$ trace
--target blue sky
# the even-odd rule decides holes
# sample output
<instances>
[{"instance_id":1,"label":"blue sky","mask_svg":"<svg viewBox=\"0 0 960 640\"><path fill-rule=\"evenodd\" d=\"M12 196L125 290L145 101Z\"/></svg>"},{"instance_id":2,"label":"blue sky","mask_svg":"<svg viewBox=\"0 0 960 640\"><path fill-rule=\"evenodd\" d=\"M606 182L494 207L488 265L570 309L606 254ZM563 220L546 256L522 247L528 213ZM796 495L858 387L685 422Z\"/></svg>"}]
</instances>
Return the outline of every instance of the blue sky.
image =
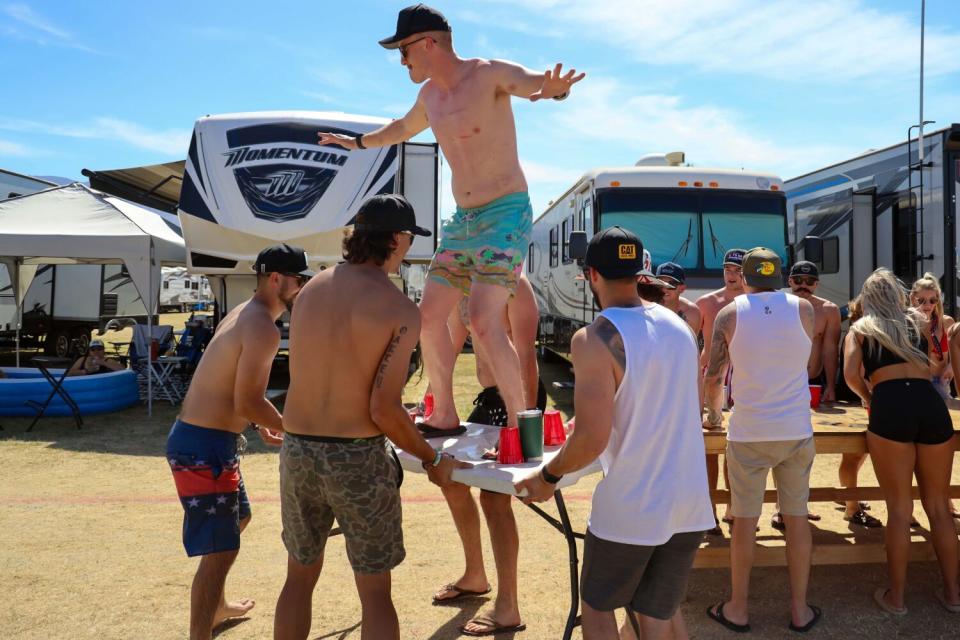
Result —
<instances>
[{"instance_id":1,"label":"blue sky","mask_svg":"<svg viewBox=\"0 0 960 640\"><path fill-rule=\"evenodd\" d=\"M437 2L454 27L455 47L463 57L498 57L543 70L558 61L589 73L565 103L515 101L521 155L537 213L591 167L630 164L646 153L684 150L691 164L769 170L788 178L903 139L908 126L918 120L920 0L474 0ZM105 169L182 159L195 118L206 114L277 109L335 110L382 116L402 116L418 91L399 64L399 53L382 50L375 41L393 32L398 9L408 3L376 0L274 2L0 2L0 167L24 173L80 178L82 168ZM926 118L938 121L934 128L960 121L960 17L955 0L927 0ZM445 209L453 205L447 189Z\"/></svg>"}]
</instances>

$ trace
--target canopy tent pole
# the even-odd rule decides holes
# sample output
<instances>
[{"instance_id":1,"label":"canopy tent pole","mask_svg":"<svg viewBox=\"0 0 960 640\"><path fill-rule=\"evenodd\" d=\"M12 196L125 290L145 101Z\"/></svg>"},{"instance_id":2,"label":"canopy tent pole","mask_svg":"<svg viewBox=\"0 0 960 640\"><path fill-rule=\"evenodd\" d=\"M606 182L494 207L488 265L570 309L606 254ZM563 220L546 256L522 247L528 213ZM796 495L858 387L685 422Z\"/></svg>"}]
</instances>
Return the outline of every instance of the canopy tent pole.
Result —
<instances>
[{"instance_id":1,"label":"canopy tent pole","mask_svg":"<svg viewBox=\"0 0 960 640\"><path fill-rule=\"evenodd\" d=\"M17 306L17 322L15 336L15 366L19 369L21 365L20 358L20 339L23 316L23 301L24 297L19 290L20 287L19 276L21 261L21 257L16 257L14 261L14 272L9 276L14 289L14 300Z\"/></svg>"},{"instance_id":2,"label":"canopy tent pole","mask_svg":"<svg viewBox=\"0 0 960 640\"><path fill-rule=\"evenodd\" d=\"M147 357L148 365L147 369L148 385L148 417L152 417L152 384L153 372L152 349L153 336L152 327L153 304L154 298L153 292L154 270L154 259L155 261L153 237L149 239L149 262L148 269L149 275L147 287L147 301L146 299L148 336L147 349Z\"/></svg>"}]
</instances>

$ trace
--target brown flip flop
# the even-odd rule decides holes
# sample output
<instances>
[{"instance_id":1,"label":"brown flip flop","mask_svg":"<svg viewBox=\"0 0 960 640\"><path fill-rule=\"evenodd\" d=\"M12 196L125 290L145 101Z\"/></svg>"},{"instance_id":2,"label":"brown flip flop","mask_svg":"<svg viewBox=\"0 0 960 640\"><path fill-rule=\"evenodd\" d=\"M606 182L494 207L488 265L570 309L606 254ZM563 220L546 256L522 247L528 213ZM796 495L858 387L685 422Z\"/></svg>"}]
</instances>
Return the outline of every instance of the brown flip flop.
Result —
<instances>
[{"instance_id":1,"label":"brown flip flop","mask_svg":"<svg viewBox=\"0 0 960 640\"><path fill-rule=\"evenodd\" d=\"M463 599L478 597L491 593L491 587L487 587L487 589L482 591L477 591L465 589L459 587L451 582L441 587L441 591L454 593L453 597L439 598L435 595L432 599L433 605L440 606Z\"/></svg>"},{"instance_id":2,"label":"brown flip flop","mask_svg":"<svg viewBox=\"0 0 960 640\"><path fill-rule=\"evenodd\" d=\"M476 637L490 636L502 633L509 633L522 631L526 629L526 625L523 622L516 625L502 625L498 622L491 615L483 614L472 619L467 623L459 627L460 633L467 636ZM470 631L466 630L466 625L471 623L483 625L488 628L479 631Z\"/></svg>"}]
</instances>

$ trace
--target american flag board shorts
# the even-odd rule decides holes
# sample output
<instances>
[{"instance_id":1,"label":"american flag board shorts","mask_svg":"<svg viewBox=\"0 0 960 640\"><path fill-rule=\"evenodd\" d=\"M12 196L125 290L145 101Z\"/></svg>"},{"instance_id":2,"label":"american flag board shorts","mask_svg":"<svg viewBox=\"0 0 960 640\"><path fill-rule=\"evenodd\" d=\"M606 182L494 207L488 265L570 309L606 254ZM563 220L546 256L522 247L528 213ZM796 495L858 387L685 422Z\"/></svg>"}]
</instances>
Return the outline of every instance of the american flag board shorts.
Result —
<instances>
[{"instance_id":1,"label":"american flag board shorts","mask_svg":"<svg viewBox=\"0 0 960 640\"><path fill-rule=\"evenodd\" d=\"M239 467L238 442L242 436L232 432L196 426L177 419L168 436L166 457L172 472L179 498L184 510L183 529L183 543L189 557L240 549L240 521L250 516L251 511Z\"/></svg>"}]
</instances>

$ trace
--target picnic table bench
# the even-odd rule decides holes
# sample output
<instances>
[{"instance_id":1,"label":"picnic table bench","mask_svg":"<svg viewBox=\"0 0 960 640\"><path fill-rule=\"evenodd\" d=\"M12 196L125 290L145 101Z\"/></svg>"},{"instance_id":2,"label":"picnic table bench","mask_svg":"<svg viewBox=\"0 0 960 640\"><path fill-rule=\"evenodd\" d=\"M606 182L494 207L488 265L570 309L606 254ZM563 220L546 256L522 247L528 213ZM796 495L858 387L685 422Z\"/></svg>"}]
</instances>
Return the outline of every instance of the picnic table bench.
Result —
<instances>
[{"instance_id":1,"label":"picnic table bench","mask_svg":"<svg viewBox=\"0 0 960 640\"><path fill-rule=\"evenodd\" d=\"M813 412L813 429L817 454L836 454L867 453L866 434L868 422L866 410L858 405L840 402L822 406ZM825 544L814 541L812 564L854 564L886 561L881 528L860 536L848 534L841 537L841 542ZM883 501L883 493L879 486L864 486L848 488L837 486L810 486L810 503L851 500L872 501ZM755 554L755 566L786 566L786 560L782 535L771 541L759 540ZM729 567L729 550L727 545L717 543L717 539L709 538L698 554L695 567ZM935 560L927 532L914 530L912 538L911 561ZM726 447L726 432L704 432L705 446L708 454L724 454ZM730 502L730 491L723 489L711 491L715 504L725 504ZM767 489L764 495L764 503L776 503L776 490ZM950 494L952 498L960 498L960 485L951 485ZM960 412L951 407L950 413L955 425L960 421ZM960 449L960 432L954 431L954 449ZM918 487L913 486L913 498L919 499Z\"/></svg>"}]
</instances>

